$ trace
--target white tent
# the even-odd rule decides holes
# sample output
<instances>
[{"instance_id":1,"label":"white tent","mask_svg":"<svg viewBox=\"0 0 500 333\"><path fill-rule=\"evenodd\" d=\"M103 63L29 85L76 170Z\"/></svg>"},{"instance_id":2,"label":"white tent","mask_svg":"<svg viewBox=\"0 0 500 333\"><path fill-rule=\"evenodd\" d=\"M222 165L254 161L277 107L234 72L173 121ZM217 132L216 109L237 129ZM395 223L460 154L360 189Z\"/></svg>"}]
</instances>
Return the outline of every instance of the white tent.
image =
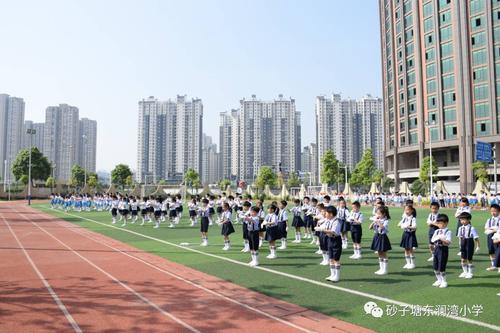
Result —
<instances>
[{"instance_id":1,"label":"white tent","mask_svg":"<svg viewBox=\"0 0 500 333\"><path fill-rule=\"evenodd\" d=\"M370 191L372 194L379 193L379 190L377 184L374 182L372 182L370 189L369 193Z\"/></svg>"},{"instance_id":2,"label":"white tent","mask_svg":"<svg viewBox=\"0 0 500 333\"><path fill-rule=\"evenodd\" d=\"M480 193L482 192L487 193L485 194L490 195L490 192L487 185L483 182L479 180L477 180L476 185L473 192L471 193L478 195L482 194Z\"/></svg>"},{"instance_id":3,"label":"white tent","mask_svg":"<svg viewBox=\"0 0 500 333\"><path fill-rule=\"evenodd\" d=\"M443 181L437 181L435 186L434 191L438 193L443 192L443 194L449 194L449 192L447 190Z\"/></svg>"},{"instance_id":4,"label":"white tent","mask_svg":"<svg viewBox=\"0 0 500 333\"><path fill-rule=\"evenodd\" d=\"M399 193L409 194L410 192L410 190L408 182L402 182L399 189Z\"/></svg>"}]
</instances>

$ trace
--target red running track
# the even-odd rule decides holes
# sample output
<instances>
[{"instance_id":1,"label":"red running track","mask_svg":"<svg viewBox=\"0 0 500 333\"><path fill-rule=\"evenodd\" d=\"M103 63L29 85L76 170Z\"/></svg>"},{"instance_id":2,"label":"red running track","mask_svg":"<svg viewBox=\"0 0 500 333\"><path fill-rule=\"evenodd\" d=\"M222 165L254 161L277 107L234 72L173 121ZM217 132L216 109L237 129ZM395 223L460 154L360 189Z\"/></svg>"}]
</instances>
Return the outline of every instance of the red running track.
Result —
<instances>
[{"instance_id":1,"label":"red running track","mask_svg":"<svg viewBox=\"0 0 500 333\"><path fill-rule=\"evenodd\" d=\"M128 245L35 210L20 203L0 203L0 332L203 332L372 332L367 329L320 314L290 303L275 299L134 248Z\"/></svg>"}]
</instances>

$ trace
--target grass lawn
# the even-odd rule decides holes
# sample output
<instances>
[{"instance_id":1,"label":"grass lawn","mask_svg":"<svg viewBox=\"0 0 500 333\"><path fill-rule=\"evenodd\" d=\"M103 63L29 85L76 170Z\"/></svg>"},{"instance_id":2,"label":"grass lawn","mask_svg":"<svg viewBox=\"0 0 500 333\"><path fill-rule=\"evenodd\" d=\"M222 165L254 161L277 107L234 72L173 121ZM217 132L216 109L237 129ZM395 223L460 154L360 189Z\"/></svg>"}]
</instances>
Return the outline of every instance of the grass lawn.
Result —
<instances>
[{"instance_id":1,"label":"grass lawn","mask_svg":"<svg viewBox=\"0 0 500 333\"><path fill-rule=\"evenodd\" d=\"M365 224L363 239L363 260L352 260L348 258L352 253L352 247L344 251L342 258L341 282L335 284L326 282L324 278L329 275L329 268L319 265L322 256L313 253L317 249L306 240L301 244L294 244L289 241L289 248L285 251L278 251L278 259L272 260L264 258L269 253L266 242L260 252L260 264L265 270L251 268L240 264L250 262L250 255L240 252L242 246L241 225L235 225L236 233L231 235L232 247L231 251L222 251L223 241L218 225L209 228L209 247L200 247L199 227L189 227L186 208L181 223L174 229L169 229L164 222L159 229L153 229L151 223L143 226L129 224L122 229L112 228L110 212L71 212L67 214L61 211L53 210L46 204L36 204L35 208L97 232L168 259L274 297L381 332L417 332L430 331L485 332L494 330L471 323L443 317L421 315L407 311L401 306L392 307L394 301L423 306L458 306L461 310L457 315L468 320L490 324L500 331L500 316L498 315L500 300L496 293L500 292L500 273L485 271L489 264L483 226L489 214L485 211L473 211L473 223L481 237L481 252L475 255L475 277L471 280L459 279L458 275L461 271L456 238L453 239L448 266L448 288L441 289L430 286L435 280L431 263L426 261L430 256L427 247L427 228L425 221L428 214L428 209L417 209L419 227L418 232L419 248L416 255L417 268L410 271L402 269L404 263L404 251L399 246L402 230L395 227L402 213L402 208L391 208L392 221L389 235L393 249L389 254L389 275L379 276L373 274L378 268L377 256L368 249L373 235ZM364 313L363 306L367 301L375 301L385 312L383 318L375 318ZM482 306L482 310L477 317L472 313L463 314L464 305L469 309L476 305ZM450 216L450 228L454 233L455 227L454 210L441 209ZM366 218L371 214L371 207L362 207ZM140 236L145 235L172 243L168 244ZM387 315L388 306L399 311L395 314ZM374 299L370 295L386 298L386 302ZM185 248L174 245L189 243ZM365 293L353 294L349 290ZM207 257L204 253L216 255ZM126 230L137 232L132 234ZM288 235L293 237L293 231ZM203 253L188 250L193 249Z\"/></svg>"}]
</instances>

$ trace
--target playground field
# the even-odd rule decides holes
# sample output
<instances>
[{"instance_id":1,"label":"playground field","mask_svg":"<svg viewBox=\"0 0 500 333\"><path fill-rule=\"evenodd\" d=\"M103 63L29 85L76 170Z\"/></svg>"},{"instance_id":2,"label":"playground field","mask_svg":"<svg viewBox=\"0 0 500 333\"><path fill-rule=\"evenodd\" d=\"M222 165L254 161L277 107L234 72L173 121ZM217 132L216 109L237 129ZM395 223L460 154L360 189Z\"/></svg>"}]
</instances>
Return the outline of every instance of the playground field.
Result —
<instances>
[{"instance_id":1,"label":"playground field","mask_svg":"<svg viewBox=\"0 0 500 333\"><path fill-rule=\"evenodd\" d=\"M486 271L489 261L486 251L485 236L482 232L484 223L488 216L486 211L473 211L473 224L479 231L481 239L481 251L475 257L475 274L473 279L468 280L457 278L461 271L456 239L453 239L448 267L448 289L433 288L434 277L427 247L427 228L424 223L429 211L423 208L417 208L419 248L416 255L418 268L411 270L404 270L404 252L399 246L401 230L395 227L402 212L402 208L391 208L392 219L390 237L393 249L389 254L389 275L379 276L373 274L378 268L377 256L369 250L372 234L365 225L363 239L363 260L349 260L353 248L346 249L342 256L341 282L331 283L324 280L329 274L328 267L320 266L321 256L315 254L316 247L304 239L300 245L289 242L289 248L285 251L279 251L277 259L271 260L264 258L268 254L267 243L262 247L259 267L251 268L247 264L250 260L249 255L241 252L242 246L241 225L235 225L236 233L231 235L232 248L228 251L222 251L223 243L219 225L209 227L209 247L201 247L198 227L190 227L186 212L179 225L172 229L165 222L156 230L150 223L143 226L128 223L124 228L119 224L112 225L109 212L66 212L51 209L48 204L39 203L32 206L40 211L69 222L79 230L91 231L124 243L132 247L268 296L292 304L379 332L399 332L446 331L475 332L500 331L500 319L498 312L500 285L500 273ZM382 311L369 313L375 305L367 302L374 302ZM361 210L368 216L371 212L371 207L365 207ZM451 217L450 229L455 230L455 222ZM442 209L443 213L454 215L452 210ZM207 314L211 312L211 304L206 304ZM184 298L196 297L187 293Z\"/></svg>"}]
</instances>

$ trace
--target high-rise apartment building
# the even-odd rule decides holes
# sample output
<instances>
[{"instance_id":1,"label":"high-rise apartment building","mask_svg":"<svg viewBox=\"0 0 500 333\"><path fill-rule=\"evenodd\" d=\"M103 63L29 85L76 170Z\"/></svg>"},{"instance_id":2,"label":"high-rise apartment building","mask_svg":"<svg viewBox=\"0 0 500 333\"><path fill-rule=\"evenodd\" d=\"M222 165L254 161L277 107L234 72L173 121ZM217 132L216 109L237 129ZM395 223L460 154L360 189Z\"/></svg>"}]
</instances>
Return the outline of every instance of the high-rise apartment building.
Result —
<instances>
[{"instance_id":1,"label":"high-rise apartment building","mask_svg":"<svg viewBox=\"0 0 500 333\"><path fill-rule=\"evenodd\" d=\"M220 155L217 151L217 144L212 142L212 137L211 137L203 133L202 154L202 169L201 180L203 184L213 184L217 183L220 179Z\"/></svg>"},{"instance_id":2,"label":"high-rise apartment building","mask_svg":"<svg viewBox=\"0 0 500 333\"><path fill-rule=\"evenodd\" d=\"M23 135L23 142L22 149L28 149L32 144L32 147L37 147L40 152L43 152L44 139L45 123L36 123L30 120L25 120L24 124ZM26 135L28 129L31 129L35 130L35 134L30 136L31 135Z\"/></svg>"},{"instance_id":3,"label":"high-rise apartment building","mask_svg":"<svg viewBox=\"0 0 500 333\"><path fill-rule=\"evenodd\" d=\"M315 185L319 183L318 176L318 168L317 145L314 143L312 143L308 146L303 147L301 158L302 158L301 165L301 170L304 175L303 179L306 185L307 184Z\"/></svg>"},{"instance_id":4,"label":"high-rise apartment building","mask_svg":"<svg viewBox=\"0 0 500 333\"><path fill-rule=\"evenodd\" d=\"M65 104L61 104L58 106L51 106L47 107L46 112L44 135L43 153L53 165L55 178L59 181L68 182L71 178L71 170L74 165L79 163L80 134L79 111L77 107L72 106Z\"/></svg>"},{"instance_id":5,"label":"high-rise apartment building","mask_svg":"<svg viewBox=\"0 0 500 333\"><path fill-rule=\"evenodd\" d=\"M203 105L201 99L189 99L185 96L179 96L174 100L160 101L152 96L139 102L138 123L138 147L136 180L140 182L152 183L164 179L170 179L181 178L187 169L191 168L201 174L202 168L202 131Z\"/></svg>"},{"instance_id":6,"label":"high-rise apartment building","mask_svg":"<svg viewBox=\"0 0 500 333\"><path fill-rule=\"evenodd\" d=\"M24 128L25 103L22 98L12 97L6 94L0 94L0 177L4 179L4 173L5 161L7 161L7 165L11 166L18 153L23 146L25 133ZM9 179L13 179L11 174L10 176Z\"/></svg>"},{"instance_id":7,"label":"high-rise apartment building","mask_svg":"<svg viewBox=\"0 0 500 333\"><path fill-rule=\"evenodd\" d=\"M385 172L399 182L403 180L412 181L418 177L418 171L424 157L429 156L429 149L432 144L432 154L439 167L438 177L443 180L459 180L461 192L469 192L473 189L474 179L472 169L475 145L478 140L493 143L500 143L500 12L500 2L488 0L469 0L465 1L435 0L404 1L400 0L379 0L384 100L385 154Z\"/></svg>"},{"instance_id":8,"label":"high-rise apartment building","mask_svg":"<svg viewBox=\"0 0 500 333\"><path fill-rule=\"evenodd\" d=\"M222 178L233 180L237 180L239 176L239 137L240 133L239 118L239 110L234 109L230 111L220 113L219 142L220 155L221 175Z\"/></svg>"},{"instance_id":9,"label":"high-rise apartment building","mask_svg":"<svg viewBox=\"0 0 500 333\"><path fill-rule=\"evenodd\" d=\"M375 160L376 166L381 169L383 168L382 148L383 132L382 120L383 104L381 98L375 98L369 95L357 100L353 99L342 99L340 94L334 94L329 98L322 96L318 96L315 103L316 123L316 133L317 155L318 160L317 167L318 180L320 179L321 169L321 159L327 150L331 150L335 154L336 158L347 166L352 170L361 158L364 151L368 149L372 150Z\"/></svg>"},{"instance_id":10,"label":"high-rise apartment building","mask_svg":"<svg viewBox=\"0 0 500 333\"><path fill-rule=\"evenodd\" d=\"M89 172L96 172L96 160L97 126L97 121L86 118L81 118L79 122L79 138L80 142L79 153L79 165L83 168Z\"/></svg>"}]
</instances>

